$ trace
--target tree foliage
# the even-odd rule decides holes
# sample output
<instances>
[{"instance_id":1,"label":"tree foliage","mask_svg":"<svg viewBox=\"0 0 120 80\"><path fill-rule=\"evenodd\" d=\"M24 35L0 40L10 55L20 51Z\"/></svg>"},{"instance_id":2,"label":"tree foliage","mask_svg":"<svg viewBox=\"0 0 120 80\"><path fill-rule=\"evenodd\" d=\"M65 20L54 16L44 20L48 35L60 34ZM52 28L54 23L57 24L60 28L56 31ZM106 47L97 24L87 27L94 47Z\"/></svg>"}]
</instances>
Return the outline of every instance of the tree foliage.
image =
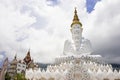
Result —
<instances>
[{"instance_id":1,"label":"tree foliage","mask_svg":"<svg viewBox=\"0 0 120 80\"><path fill-rule=\"evenodd\" d=\"M11 80L11 78L7 72L5 75L5 80Z\"/></svg>"},{"instance_id":2,"label":"tree foliage","mask_svg":"<svg viewBox=\"0 0 120 80\"><path fill-rule=\"evenodd\" d=\"M25 75L21 73L19 73L14 76L14 80L26 80Z\"/></svg>"},{"instance_id":3,"label":"tree foliage","mask_svg":"<svg viewBox=\"0 0 120 80\"><path fill-rule=\"evenodd\" d=\"M25 77L25 75L21 73L17 73L12 79L15 80L27 80ZM5 78L5 80L11 80L11 77L10 78L9 73L6 73Z\"/></svg>"}]
</instances>

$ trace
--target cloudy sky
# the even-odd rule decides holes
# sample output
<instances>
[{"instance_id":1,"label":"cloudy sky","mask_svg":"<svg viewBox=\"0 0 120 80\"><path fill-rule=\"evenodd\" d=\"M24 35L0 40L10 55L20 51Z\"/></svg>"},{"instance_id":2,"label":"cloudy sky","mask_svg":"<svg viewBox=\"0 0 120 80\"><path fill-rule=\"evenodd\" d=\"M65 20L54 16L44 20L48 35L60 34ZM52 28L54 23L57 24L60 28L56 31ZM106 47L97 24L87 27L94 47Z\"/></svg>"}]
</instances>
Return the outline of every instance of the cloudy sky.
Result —
<instances>
[{"instance_id":1,"label":"cloudy sky","mask_svg":"<svg viewBox=\"0 0 120 80\"><path fill-rule=\"evenodd\" d=\"M63 52L64 41L67 39L71 39L70 26L72 22L74 11L74 7L77 7L79 18L83 25L84 30L83 32L83 36L91 41L93 49L94 49L94 54L98 54L102 55L107 62L116 63L120 63L120 30L119 32L120 26L120 0L0 0L0 63L5 57L9 57L9 60L13 59L14 55L17 54L18 58L19 59L23 59L25 56L30 47L32 59L36 62L46 62L44 63L52 62L55 57L62 54Z\"/></svg>"}]
</instances>

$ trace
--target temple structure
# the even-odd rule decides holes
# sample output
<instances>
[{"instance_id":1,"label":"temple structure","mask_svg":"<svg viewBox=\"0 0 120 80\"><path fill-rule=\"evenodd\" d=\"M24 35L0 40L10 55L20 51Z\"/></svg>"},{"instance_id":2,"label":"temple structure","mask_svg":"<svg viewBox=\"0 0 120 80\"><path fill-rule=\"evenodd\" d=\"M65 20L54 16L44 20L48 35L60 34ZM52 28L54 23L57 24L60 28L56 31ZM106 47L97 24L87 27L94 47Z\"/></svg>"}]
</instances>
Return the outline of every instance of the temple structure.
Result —
<instances>
[{"instance_id":1,"label":"temple structure","mask_svg":"<svg viewBox=\"0 0 120 80\"><path fill-rule=\"evenodd\" d=\"M13 78L16 74L17 72L16 67L17 69L17 64L18 62L16 54L14 58L9 64L10 64L8 68L8 69L7 73L8 72L10 77L11 77L12 80Z\"/></svg>"},{"instance_id":2,"label":"temple structure","mask_svg":"<svg viewBox=\"0 0 120 80\"><path fill-rule=\"evenodd\" d=\"M7 71L8 63L8 58L6 58L3 63L2 67L0 71L0 80L5 80L5 75Z\"/></svg>"},{"instance_id":3,"label":"temple structure","mask_svg":"<svg viewBox=\"0 0 120 80\"><path fill-rule=\"evenodd\" d=\"M27 68L32 68L36 67L36 66L31 58L30 53L30 48L29 51L28 51L26 56L25 57L23 61L26 63L26 68L29 69Z\"/></svg>"},{"instance_id":4,"label":"temple structure","mask_svg":"<svg viewBox=\"0 0 120 80\"><path fill-rule=\"evenodd\" d=\"M77 14L77 10L75 8L73 21L70 28L72 36L72 41L68 40L65 41L63 55L55 58L55 61L53 65L49 65L46 70L36 69L28 69L27 68L25 77L26 75L27 80L120 80L120 71L114 70L113 69L111 65L107 64L102 64L100 61L101 56L99 55L93 55L92 52L93 52L90 41L89 40L84 38L82 35L83 28L82 24L79 19Z\"/></svg>"},{"instance_id":5,"label":"temple structure","mask_svg":"<svg viewBox=\"0 0 120 80\"><path fill-rule=\"evenodd\" d=\"M30 54L30 50L29 50L26 55L24 59L23 60L19 60L17 59L17 55L15 55L14 59L10 62L8 68L7 72L8 74L11 78L11 80L15 80L14 79L17 73L18 74L25 74L26 69L32 68L32 69L37 67L37 66L33 61L31 58Z\"/></svg>"}]
</instances>

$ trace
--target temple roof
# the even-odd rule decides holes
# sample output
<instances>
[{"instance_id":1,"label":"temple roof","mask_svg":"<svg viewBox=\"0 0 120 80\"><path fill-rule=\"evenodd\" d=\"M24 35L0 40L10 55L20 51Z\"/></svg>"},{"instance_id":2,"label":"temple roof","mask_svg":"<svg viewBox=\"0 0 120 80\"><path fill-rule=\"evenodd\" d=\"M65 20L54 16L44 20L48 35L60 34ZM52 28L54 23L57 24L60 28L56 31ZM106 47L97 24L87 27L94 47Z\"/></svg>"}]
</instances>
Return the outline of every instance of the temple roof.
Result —
<instances>
[{"instance_id":1,"label":"temple roof","mask_svg":"<svg viewBox=\"0 0 120 80\"><path fill-rule=\"evenodd\" d=\"M17 64L18 60L17 62L17 55L15 55L13 60L12 60L10 64Z\"/></svg>"},{"instance_id":2,"label":"temple roof","mask_svg":"<svg viewBox=\"0 0 120 80\"><path fill-rule=\"evenodd\" d=\"M26 58L25 56L24 60L27 65L31 60L30 51L30 49L27 53Z\"/></svg>"}]
</instances>

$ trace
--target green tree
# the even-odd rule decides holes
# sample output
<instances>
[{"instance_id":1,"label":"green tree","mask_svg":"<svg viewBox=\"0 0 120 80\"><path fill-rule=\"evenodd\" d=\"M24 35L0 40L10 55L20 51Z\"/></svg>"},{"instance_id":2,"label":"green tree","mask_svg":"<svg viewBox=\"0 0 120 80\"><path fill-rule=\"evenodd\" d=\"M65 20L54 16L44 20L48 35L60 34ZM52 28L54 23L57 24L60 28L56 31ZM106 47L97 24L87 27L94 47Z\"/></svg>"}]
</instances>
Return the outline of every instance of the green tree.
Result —
<instances>
[{"instance_id":1,"label":"green tree","mask_svg":"<svg viewBox=\"0 0 120 80\"><path fill-rule=\"evenodd\" d=\"M27 80L25 77L25 75L21 73L19 73L14 76L14 80Z\"/></svg>"},{"instance_id":2,"label":"green tree","mask_svg":"<svg viewBox=\"0 0 120 80\"><path fill-rule=\"evenodd\" d=\"M8 73L8 71L5 75L5 80L11 80L11 78Z\"/></svg>"}]
</instances>

